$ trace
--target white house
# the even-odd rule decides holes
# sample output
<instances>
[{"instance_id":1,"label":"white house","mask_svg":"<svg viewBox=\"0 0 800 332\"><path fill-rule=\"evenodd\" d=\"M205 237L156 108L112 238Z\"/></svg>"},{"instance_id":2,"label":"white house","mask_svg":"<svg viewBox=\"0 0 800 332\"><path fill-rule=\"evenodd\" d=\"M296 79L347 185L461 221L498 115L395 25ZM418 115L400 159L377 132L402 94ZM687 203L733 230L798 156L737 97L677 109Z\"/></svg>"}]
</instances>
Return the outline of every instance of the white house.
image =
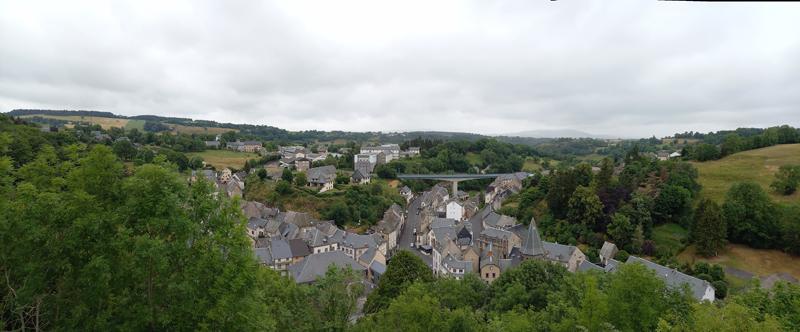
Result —
<instances>
[{"instance_id":1,"label":"white house","mask_svg":"<svg viewBox=\"0 0 800 332\"><path fill-rule=\"evenodd\" d=\"M464 209L462 205L458 202L454 200L452 200L446 204L446 218L451 219L460 220L464 220Z\"/></svg>"}]
</instances>

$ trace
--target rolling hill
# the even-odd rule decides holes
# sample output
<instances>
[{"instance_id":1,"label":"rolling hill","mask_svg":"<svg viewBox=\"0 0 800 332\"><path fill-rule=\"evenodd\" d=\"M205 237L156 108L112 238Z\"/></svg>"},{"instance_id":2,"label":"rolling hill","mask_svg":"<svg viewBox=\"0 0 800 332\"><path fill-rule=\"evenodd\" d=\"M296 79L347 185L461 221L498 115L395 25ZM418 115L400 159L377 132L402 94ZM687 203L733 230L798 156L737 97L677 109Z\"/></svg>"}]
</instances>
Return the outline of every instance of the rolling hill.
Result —
<instances>
[{"instance_id":1,"label":"rolling hill","mask_svg":"<svg viewBox=\"0 0 800 332\"><path fill-rule=\"evenodd\" d=\"M727 192L733 183L744 181L752 181L757 183L769 193L772 198L779 202L800 204L800 192L789 196L784 196L774 193L769 186L774 179L774 175L780 166L788 164L800 165L800 144L786 144L736 153L719 160L704 162L693 162L694 166L698 169L700 183L703 187L701 194L718 202L722 203Z\"/></svg>"}]
</instances>

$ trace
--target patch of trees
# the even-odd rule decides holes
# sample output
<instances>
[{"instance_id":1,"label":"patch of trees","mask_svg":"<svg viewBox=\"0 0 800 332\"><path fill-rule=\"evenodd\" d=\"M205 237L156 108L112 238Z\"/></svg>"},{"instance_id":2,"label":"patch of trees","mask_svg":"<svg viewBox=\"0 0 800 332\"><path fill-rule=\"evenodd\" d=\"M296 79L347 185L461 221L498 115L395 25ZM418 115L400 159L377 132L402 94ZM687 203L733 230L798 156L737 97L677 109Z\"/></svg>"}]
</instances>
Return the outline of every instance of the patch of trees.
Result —
<instances>
[{"instance_id":1,"label":"patch of trees","mask_svg":"<svg viewBox=\"0 0 800 332\"><path fill-rule=\"evenodd\" d=\"M792 330L800 321L800 310L790 303L800 295L800 287L783 283L769 292L757 287L717 304L695 302L688 289L669 287L650 270L639 264L625 264L616 273L569 273L563 267L537 260L530 260L504 273L489 286L472 273L460 280L445 278L431 279L417 276L415 267L423 263L410 253L401 260L390 261L387 271L404 271L403 277L382 278L369 299L380 298L384 300L378 310L371 310L351 328L356 331L456 330L461 331L605 331L653 331L742 330ZM718 267L698 264L690 272L712 282L721 281L725 274ZM389 289L392 296L376 295L387 294Z\"/></svg>"},{"instance_id":2,"label":"patch of trees","mask_svg":"<svg viewBox=\"0 0 800 332\"><path fill-rule=\"evenodd\" d=\"M796 165L782 165L779 169L775 176L775 180L772 182L770 187L777 192L783 195L792 195L797 189L799 183L800 185L800 166Z\"/></svg>"},{"instance_id":3,"label":"patch of trees","mask_svg":"<svg viewBox=\"0 0 800 332\"><path fill-rule=\"evenodd\" d=\"M97 117L120 118L124 118L126 117L116 115L110 112L97 111L81 110L51 110L29 109L15 109L5 114L12 116L40 115L70 116L90 116Z\"/></svg>"},{"instance_id":4,"label":"patch of trees","mask_svg":"<svg viewBox=\"0 0 800 332\"><path fill-rule=\"evenodd\" d=\"M170 131L171 127L160 122L146 120L143 127L144 131L149 132L159 132Z\"/></svg>"},{"instance_id":5,"label":"patch of trees","mask_svg":"<svg viewBox=\"0 0 800 332\"><path fill-rule=\"evenodd\" d=\"M767 147L782 144L787 144L800 143L800 129L795 128L787 125L763 129L757 128L742 128L732 131L720 131L703 135L702 143L694 145L689 145L685 147L685 152L684 157L699 161L715 160L737 152Z\"/></svg>"}]
</instances>

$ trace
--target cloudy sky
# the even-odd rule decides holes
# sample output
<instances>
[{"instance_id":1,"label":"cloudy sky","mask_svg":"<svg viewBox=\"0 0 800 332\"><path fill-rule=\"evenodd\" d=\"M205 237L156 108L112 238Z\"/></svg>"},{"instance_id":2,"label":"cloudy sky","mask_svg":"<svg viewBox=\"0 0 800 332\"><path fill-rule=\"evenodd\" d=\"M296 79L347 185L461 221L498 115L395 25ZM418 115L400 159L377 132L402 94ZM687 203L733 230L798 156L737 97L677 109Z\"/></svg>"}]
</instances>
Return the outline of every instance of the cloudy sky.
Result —
<instances>
[{"instance_id":1,"label":"cloudy sky","mask_svg":"<svg viewBox=\"0 0 800 332\"><path fill-rule=\"evenodd\" d=\"M125 115L152 114L239 123L266 124L294 130L306 129L370 131L443 130L495 134L529 130L569 128L599 134L629 137L663 135L686 130L707 131L745 126L800 125L800 3L696 3L637 0L404 1L292 0L276 2L246 1L25 1L0 1L0 111L23 108L86 109L109 111Z\"/></svg>"}]
</instances>

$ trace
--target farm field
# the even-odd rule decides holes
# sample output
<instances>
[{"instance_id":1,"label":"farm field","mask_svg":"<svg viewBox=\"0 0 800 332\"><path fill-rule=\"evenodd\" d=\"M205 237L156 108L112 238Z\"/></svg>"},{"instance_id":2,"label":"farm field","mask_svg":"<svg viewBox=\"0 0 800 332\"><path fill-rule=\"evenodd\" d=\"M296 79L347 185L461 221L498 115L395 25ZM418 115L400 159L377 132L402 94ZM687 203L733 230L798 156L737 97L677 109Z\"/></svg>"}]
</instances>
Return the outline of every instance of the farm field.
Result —
<instances>
[{"instance_id":1,"label":"farm field","mask_svg":"<svg viewBox=\"0 0 800 332\"><path fill-rule=\"evenodd\" d=\"M226 167L239 169L243 168L246 161L250 159L255 159L259 158L259 155L255 153L249 153L226 150L208 150L201 152L196 152L186 153L189 158L196 156L202 157L206 164L214 166L218 170Z\"/></svg>"},{"instance_id":2,"label":"farm field","mask_svg":"<svg viewBox=\"0 0 800 332\"><path fill-rule=\"evenodd\" d=\"M238 129L228 128L206 127L202 127L188 126L173 124L168 124L172 129L173 133L194 134L207 134L212 135L221 134L232 131L236 132L240 131Z\"/></svg>"},{"instance_id":3,"label":"farm field","mask_svg":"<svg viewBox=\"0 0 800 332\"><path fill-rule=\"evenodd\" d=\"M99 125L104 129L109 129L112 127L124 128L128 129L133 128L137 128L143 131L144 121L142 120L133 120L116 118L85 116L68 116L46 115L27 115L20 118L25 118L38 117L55 119L78 122L86 122Z\"/></svg>"},{"instance_id":4,"label":"farm field","mask_svg":"<svg viewBox=\"0 0 800 332\"><path fill-rule=\"evenodd\" d=\"M755 249L743 245L733 244L729 244L726 248L719 256L711 258L706 258L696 255L694 246L689 246L677 257L679 261L684 263L705 262L731 267L742 270L747 271L759 276L764 276L775 273L781 272L785 272L790 274L796 278L800 279L800 257L790 255L778 250L764 249Z\"/></svg>"},{"instance_id":5,"label":"farm field","mask_svg":"<svg viewBox=\"0 0 800 332\"><path fill-rule=\"evenodd\" d=\"M752 181L757 183L770 194L773 199L779 202L800 204L800 192L789 196L784 196L774 193L769 186L774 179L774 175L782 165L791 164L800 165L800 144L786 144L736 153L716 161L696 162L691 163L698 169L699 176L698 180L702 187L701 195L722 203L727 192L733 183L744 181Z\"/></svg>"}]
</instances>

